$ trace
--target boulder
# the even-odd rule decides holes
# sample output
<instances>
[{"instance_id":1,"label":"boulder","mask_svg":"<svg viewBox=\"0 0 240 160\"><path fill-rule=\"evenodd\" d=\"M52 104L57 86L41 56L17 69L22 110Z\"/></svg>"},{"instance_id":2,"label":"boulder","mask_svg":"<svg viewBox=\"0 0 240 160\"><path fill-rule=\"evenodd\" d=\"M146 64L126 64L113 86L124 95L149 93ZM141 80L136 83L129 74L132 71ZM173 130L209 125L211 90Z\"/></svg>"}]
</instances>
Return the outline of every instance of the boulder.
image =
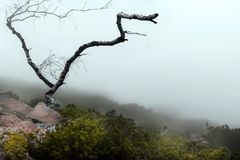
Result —
<instances>
[{"instance_id":1,"label":"boulder","mask_svg":"<svg viewBox=\"0 0 240 160\"><path fill-rule=\"evenodd\" d=\"M0 133L9 132L7 131L13 132L17 132L21 131L26 132L32 132L36 130L37 128L37 126L33 123L29 117L29 114L32 109L33 108L29 106L23 102L13 98L10 98L9 94L3 93L5 94L0 94Z\"/></svg>"},{"instance_id":2,"label":"boulder","mask_svg":"<svg viewBox=\"0 0 240 160\"><path fill-rule=\"evenodd\" d=\"M1 109L8 110L10 111L19 113L26 117L28 117L28 115L32 109L33 108L29 106L23 102L20 101L12 98L4 98L2 97L0 101Z\"/></svg>"},{"instance_id":3,"label":"boulder","mask_svg":"<svg viewBox=\"0 0 240 160\"><path fill-rule=\"evenodd\" d=\"M16 132L23 131L28 133L30 132L34 132L37 128L37 126L30 120L23 120L15 115L10 113L4 113L0 115L0 131L11 131Z\"/></svg>"},{"instance_id":4,"label":"boulder","mask_svg":"<svg viewBox=\"0 0 240 160\"><path fill-rule=\"evenodd\" d=\"M34 108L29 114L29 117L34 120L36 120L40 122L52 125L59 123L62 119L62 117L58 112L53 109L52 110L49 106L48 108L45 103L41 102L37 104Z\"/></svg>"}]
</instances>

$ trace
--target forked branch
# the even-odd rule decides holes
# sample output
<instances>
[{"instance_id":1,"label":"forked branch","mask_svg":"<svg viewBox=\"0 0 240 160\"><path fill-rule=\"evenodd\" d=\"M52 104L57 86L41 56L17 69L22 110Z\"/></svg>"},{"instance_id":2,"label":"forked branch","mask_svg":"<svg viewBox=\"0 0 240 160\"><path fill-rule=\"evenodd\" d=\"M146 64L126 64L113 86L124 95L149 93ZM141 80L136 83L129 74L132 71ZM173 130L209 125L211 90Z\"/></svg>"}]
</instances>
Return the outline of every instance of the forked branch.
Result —
<instances>
[{"instance_id":1,"label":"forked branch","mask_svg":"<svg viewBox=\"0 0 240 160\"><path fill-rule=\"evenodd\" d=\"M80 9L71 9L65 13L63 14L57 14L56 12L57 8L52 8L50 4L51 4L51 0L40 0L42 1L34 0L28 0L21 4L16 4L7 11L8 16L6 25L12 32L20 41L28 63L40 79L50 88L51 88L55 85L51 81L47 79L47 78L42 72L41 68L33 62L33 61L30 54L30 50L28 47L22 34L17 31L12 25L16 22L22 22L31 18L39 18L43 16L53 16L59 18L59 19L66 18L70 13L75 12L83 12L100 10L107 9L111 3L112 1L113 0L109 0L106 4L98 8L86 8L86 2L85 5ZM53 74L48 74L51 76L56 80L56 76L53 76ZM50 71L49 69L49 73L54 73Z\"/></svg>"},{"instance_id":2,"label":"forked branch","mask_svg":"<svg viewBox=\"0 0 240 160\"><path fill-rule=\"evenodd\" d=\"M85 4L82 9L72 9L65 13L61 15L56 13L56 8L52 10L48 6L47 8L42 5L50 1L48 0L37 1L33 0L29 0L20 6L15 7L15 9L12 13L7 19L7 26L12 32L20 41L22 45L22 48L25 54L27 61L32 68L40 79L50 88L45 94L45 97L48 105L53 103L52 98L53 94L57 91L59 87L63 85L67 75L73 63L80 57L86 54L82 52L89 48L101 46L113 46L123 42L127 41L126 34L132 34L145 35L135 32L131 32L123 29L122 23L122 19L134 20L145 21L151 22L155 24L158 23L154 20L158 17L158 14L156 13L148 16L135 14L128 14L121 12L117 14L117 20L116 22L120 35L114 39L109 41L92 41L88 43L81 45L74 53L70 58L66 60L65 64L61 65L61 69L60 74L58 78L55 76L56 81L57 82L53 83L45 77L41 71L42 68L45 68L45 64L49 64L51 65L55 63L50 62L52 57L47 58L46 61L47 63L37 66L32 60L30 54L30 50L27 46L25 40L22 35L18 32L16 30L13 26L13 22L21 22L26 20L30 18L39 18L43 15L49 15L54 16L58 18L64 18L68 16L71 12L80 11L85 11L100 10L108 8L110 4L111 0L102 7L93 9L87 9ZM50 71L50 75L55 73Z\"/></svg>"},{"instance_id":3,"label":"forked branch","mask_svg":"<svg viewBox=\"0 0 240 160\"><path fill-rule=\"evenodd\" d=\"M67 74L72 64L78 57L82 56L82 52L88 48L100 46L113 46L117 44L121 43L128 40L125 38L126 32L123 28L122 25L122 19L128 19L132 20L133 19L143 21L148 21L152 22L156 24L157 23L154 19L158 17L158 14L156 13L151 15L145 16L141 15L133 14L132 15L121 12L122 13L117 14L117 22L116 22L118 29L120 33L120 36L110 41L93 41L82 45L75 51L74 55L67 60L63 70L60 75L58 80L54 86L46 93L46 97L47 99L52 97L52 96L57 90L63 84Z\"/></svg>"}]
</instances>

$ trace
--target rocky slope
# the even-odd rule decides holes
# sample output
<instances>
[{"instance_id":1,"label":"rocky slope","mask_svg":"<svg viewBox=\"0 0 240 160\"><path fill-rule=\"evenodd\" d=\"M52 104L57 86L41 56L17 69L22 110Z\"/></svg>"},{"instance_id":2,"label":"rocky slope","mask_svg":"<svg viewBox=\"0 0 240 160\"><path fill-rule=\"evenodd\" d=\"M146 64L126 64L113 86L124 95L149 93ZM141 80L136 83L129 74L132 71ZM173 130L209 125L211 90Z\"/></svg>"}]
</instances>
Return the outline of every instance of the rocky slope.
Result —
<instances>
[{"instance_id":1,"label":"rocky slope","mask_svg":"<svg viewBox=\"0 0 240 160\"><path fill-rule=\"evenodd\" d=\"M4 129L10 128L11 130L18 131L31 132L36 131L37 127L36 123L43 123L47 125L54 125L60 121L61 117L59 113L52 109L47 107L43 102L38 103L35 107L32 107L19 100L18 100L16 96L10 92L0 92L0 131Z\"/></svg>"},{"instance_id":2,"label":"rocky slope","mask_svg":"<svg viewBox=\"0 0 240 160\"><path fill-rule=\"evenodd\" d=\"M27 133L34 132L34 133L41 132L41 134L50 130L54 130L55 128L55 124L59 123L61 120L61 116L59 113L52 109L47 107L43 102L38 103L35 107L32 107L19 100L17 96L11 92L0 92L0 143L1 143L7 139L10 132L23 132ZM0 146L0 159L3 159L4 154Z\"/></svg>"}]
</instances>

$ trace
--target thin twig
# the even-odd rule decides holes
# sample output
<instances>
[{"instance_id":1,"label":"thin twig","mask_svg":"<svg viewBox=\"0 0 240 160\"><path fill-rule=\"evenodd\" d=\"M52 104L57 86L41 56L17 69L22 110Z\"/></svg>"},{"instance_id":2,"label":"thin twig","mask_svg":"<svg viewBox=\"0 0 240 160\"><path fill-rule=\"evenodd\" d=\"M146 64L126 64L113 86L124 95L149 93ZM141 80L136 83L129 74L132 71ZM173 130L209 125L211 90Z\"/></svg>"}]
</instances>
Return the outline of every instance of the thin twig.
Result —
<instances>
[{"instance_id":1,"label":"thin twig","mask_svg":"<svg viewBox=\"0 0 240 160\"><path fill-rule=\"evenodd\" d=\"M146 34L137 32L128 31L126 29L125 33L127 34L130 34L142 36L148 36Z\"/></svg>"}]
</instances>

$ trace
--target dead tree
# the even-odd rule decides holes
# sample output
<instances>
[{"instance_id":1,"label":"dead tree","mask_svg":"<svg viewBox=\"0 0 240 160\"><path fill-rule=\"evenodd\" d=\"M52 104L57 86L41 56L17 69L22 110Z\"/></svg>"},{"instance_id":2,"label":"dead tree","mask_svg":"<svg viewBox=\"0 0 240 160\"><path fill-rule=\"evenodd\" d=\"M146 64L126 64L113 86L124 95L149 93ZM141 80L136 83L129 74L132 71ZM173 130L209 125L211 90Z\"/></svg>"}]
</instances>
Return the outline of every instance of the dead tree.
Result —
<instances>
[{"instance_id":1,"label":"dead tree","mask_svg":"<svg viewBox=\"0 0 240 160\"><path fill-rule=\"evenodd\" d=\"M109 1L103 6L98 8L86 9L86 5L80 9L72 9L63 14L56 13L56 8L52 9L51 7L46 7L46 3L49 3L49 0L44 0L40 1L34 0L28 0L22 4L15 4L13 8L8 12L9 16L7 16L7 21L6 25L11 31L20 41L28 63L34 71L39 78L50 88L45 94L45 98L48 105L53 104L54 100L52 97L59 87L61 87L65 82L66 77L72 65L76 60L78 58L84 55L83 52L87 49L92 47L105 46L113 46L123 42L127 41L126 34L134 34L143 35L143 34L131 32L123 29L122 23L122 19L134 20L145 21L153 22L154 24L158 23L154 19L158 17L157 13L150 15L145 16L136 14L126 14L122 12L118 13L116 17L117 19L116 23L119 31L120 35L114 39L109 41L92 41L88 43L79 46L79 48L74 52L72 56L67 59L64 64L59 67L60 73L57 78L55 75L56 82L51 82L43 73L42 68L44 68L44 65L50 65L46 64L36 65L32 60L30 52L31 49L28 47L22 34L22 33L18 32L13 25L17 22L23 22L31 18L40 18L43 16L52 16L56 17L60 19L65 18L72 12L78 12L78 11L82 12L96 10L100 10L108 8L111 1ZM50 62L52 65L51 56L46 59L45 63L46 62Z\"/></svg>"}]
</instances>

